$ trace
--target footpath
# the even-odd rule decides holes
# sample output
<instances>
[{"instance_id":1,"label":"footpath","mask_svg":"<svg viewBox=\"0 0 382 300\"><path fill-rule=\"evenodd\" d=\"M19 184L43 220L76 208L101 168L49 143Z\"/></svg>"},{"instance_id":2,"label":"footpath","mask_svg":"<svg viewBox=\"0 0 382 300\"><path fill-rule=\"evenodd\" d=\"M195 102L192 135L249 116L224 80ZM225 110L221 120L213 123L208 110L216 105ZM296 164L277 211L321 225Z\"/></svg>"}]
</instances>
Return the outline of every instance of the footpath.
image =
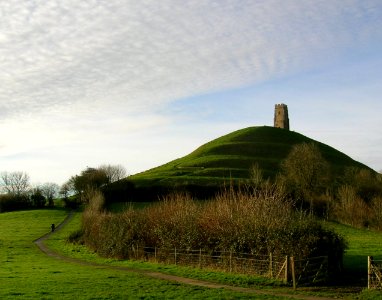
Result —
<instances>
[{"instance_id":1,"label":"footpath","mask_svg":"<svg viewBox=\"0 0 382 300\"><path fill-rule=\"evenodd\" d=\"M142 274L149 277L190 285L203 287L217 289L221 289L221 288L237 292L247 293L249 297L255 297L255 295L270 295L284 297L288 297L292 299L313 300L331 300L335 299L339 300L341 298L334 298L311 296L305 295L291 294L260 290L261 289L239 287L227 285L200 280L182 277L158 272L119 266L112 266L100 263L90 262L75 258L65 256L52 250L43 243L47 239L53 234L63 228L73 217L75 213L70 212L63 222L56 227L54 232L49 232L36 240L34 242L44 254L45 254L56 259L71 263L107 269L111 269Z\"/></svg>"}]
</instances>

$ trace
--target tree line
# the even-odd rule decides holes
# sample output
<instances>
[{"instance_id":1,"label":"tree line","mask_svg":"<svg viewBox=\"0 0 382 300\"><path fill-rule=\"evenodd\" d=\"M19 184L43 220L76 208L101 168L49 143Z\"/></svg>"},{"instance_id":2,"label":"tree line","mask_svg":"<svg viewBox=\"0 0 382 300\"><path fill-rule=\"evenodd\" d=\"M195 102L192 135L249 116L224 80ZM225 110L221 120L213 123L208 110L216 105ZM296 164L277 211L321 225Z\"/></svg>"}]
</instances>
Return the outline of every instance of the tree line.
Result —
<instances>
[{"instance_id":1,"label":"tree line","mask_svg":"<svg viewBox=\"0 0 382 300\"><path fill-rule=\"evenodd\" d=\"M124 167L120 165L102 165L97 168L87 168L78 175L73 176L61 186L52 182L36 185L31 184L30 177L26 172L19 171L11 172L0 172L0 212L17 210L31 208L53 207L55 204L54 199L61 197L64 201L65 206L70 207L78 206L81 203L87 201L84 197L84 191L88 189L99 188L119 180L126 176L126 171Z\"/></svg>"},{"instance_id":2,"label":"tree line","mask_svg":"<svg viewBox=\"0 0 382 300\"><path fill-rule=\"evenodd\" d=\"M311 214L321 218L335 220L345 224L357 227L367 227L382 230L382 174L376 172L368 168L345 167L341 177L334 177L329 163L325 160L316 144L312 143L303 143L294 146L288 156L281 164L281 172L274 180L277 185L284 188L285 192L290 198L294 199L299 209L307 211ZM252 168L250 179L253 185L260 187L270 179L264 179L261 169L256 165Z\"/></svg>"}]
</instances>

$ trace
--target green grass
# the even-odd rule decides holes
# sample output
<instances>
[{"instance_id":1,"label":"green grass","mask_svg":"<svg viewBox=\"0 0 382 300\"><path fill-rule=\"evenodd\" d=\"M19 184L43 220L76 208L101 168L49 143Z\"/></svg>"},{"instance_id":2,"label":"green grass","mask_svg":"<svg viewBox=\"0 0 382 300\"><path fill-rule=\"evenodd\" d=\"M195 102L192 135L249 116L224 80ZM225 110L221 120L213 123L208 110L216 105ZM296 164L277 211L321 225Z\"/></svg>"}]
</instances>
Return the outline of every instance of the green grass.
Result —
<instances>
[{"instance_id":1,"label":"green grass","mask_svg":"<svg viewBox=\"0 0 382 300\"><path fill-rule=\"evenodd\" d=\"M195 268L136 261L121 260L102 258L85 247L81 245L75 245L65 242L68 235L79 228L81 223L81 214L77 213L73 220L60 232L47 241L47 245L52 249L65 255L87 261L114 266L121 266L143 270L157 271L169 274L198 279L214 282L244 287L253 287L267 291L276 291L282 293L294 293L290 287L283 287L281 283L260 277L232 274L221 272L202 270ZM299 288L297 293L308 295L328 297L337 297L349 299L377 299L382 294L368 291L358 294L359 288L355 290L351 287L344 287L339 289L331 287L321 287L319 288ZM352 231L350 230L346 233L351 235ZM330 226L338 226L333 224ZM373 298L375 294L377 298Z\"/></svg>"},{"instance_id":2,"label":"green grass","mask_svg":"<svg viewBox=\"0 0 382 300\"><path fill-rule=\"evenodd\" d=\"M281 161L285 159L295 144L313 142L317 143L325 159L334 167L335 171L340 171L345 166L367 167L353 160L346 155L327 145L318 142L298 133L277 128L264 126L262 127L252 127L239 130L223 136L203 145L185 157L177 159L166 164L131 177L132 180L146 179L153 178L169 179L169 177L185 177L192 176L199 177L208 176L208 170L213 169L215 173L219 168L226 179L230 177L228 171L233 170L233 173L239 173L240 169L244 178L248 178L248 172L250 168L254 163L258 163L260 167L267 175L274 176L279 171Z\"/></svg>"},{"instance_id":3,"label":"green grass","mask_svg":"<svg viewBox=\"0 0 382 300\"><path fill-rule=\"evenodd\" d=\"M327 226L345 237L348 242L348 248L344 257L344 267L346 274L342 280L347 282L349 285L367 287L367 256L372 256L376 259L382 260L382 232L379 232L366 229L359 229L349 226L336 223L328 223ZM382 292L377 290L370 290L364 289L359 296L359 299L369 300L382 299Z\"/></svg>"},{"instance_id":4,"label":"green grass","mask_svg":"<svg viewBox=\"0 0 382 300\"><path fill-rule=\"evenodd\" d=\"M248 298L247 294L237 293L221 289L211 289L191 286L150 278L138 273L129 272L75 264L62 261L46 256L33 244L33 240L50 230L50 223L57 224L64 219L66 212L62 210L50 210L23 211L0 214L0 299L133 299L156 299L160 298L173 299L233 299ZM64 244L63 239L57 238L63 234L58 234L49 244ZM256 296L257 299L285 299L285 297L265 296ZM78 215L72 226L78 226L80 219ZM73 251L72 247L68 246L62 251Z\"/></svg>"},{"instance_id":5,"label":"green grass","mask_svg":"<svg viewBox=\"0 0 382 300\"><path fill-rule=\"evenodd\" d=\"M360 229L354 228L350 226L334 223L329 223L327 226L333 229L337 232L345 237L348 242L348 248L345 254L344 259L344 266L350 273L355 275L358 274L364 281L367 276L367 256L372 256L376 259L382 260L382 234L381 232L365 229Z\"/></svg>"},{"instance_id":6,"label":"green grass","mask_svg":"<svg viewBox=\"0 0 382 300\"><path fill-rule=\"evenodd\" d=\"M209 190L201 190L202 192L211 194L211 188L217 190L224 185L228 185L232 182L241 184L246 182L250 175L250 168L257 163L266 177L274 178L280 171L281 162L286 158L294 145L301 143L316 143L325 159L330 163L333 177L341 177L345 167L369 168L353 159L343 153L329 146L295 132L272 127L263 126L261 127L250 127L236 131L211 141L201 146L197 149L184 157L176 159L165 164L138 174L133 175L124 180L114 184L113 188L115 193L121 198L126 198L135 193L137 195L134 200L138 201L142 199L155 198L159 194L175 188L195 191L199 188L209 188Z\"/></svg>"},{"instance_id":7,"label":"green grass","mask_svg":"<svg viewBox=\"0 0 382 300\"><path fill-rule=\"evenodd\" d=\"M109 211L115 213L121 212L131 207L134 209L142 209L149 205L150 205L154 202L117 202L113 203L109 203L106 208Z\"/></svg>"},{"instance_id":8,"label":"green grass","mask_svg":"<svg viewBox=\"0 0 382 300\"><path fill-rule=\"evenodd\" d=\"M31 242L50 230L50 224L57 224L64 219L66 211L58 209L48 210L24 211L0 214L0 299L81 299L141 299L145 298L188 299L233 299L248 298L249 294L237 293L221 289L211 289L189 286L147 277L141 274L91 266L86 266L65 262L46 256ZM122 261L101 258L82 246L69 244L65 242L67 235L80 226L81 216L78 212L72 222L62 231L57 233L46 243L52 248L69 256L95 262L163 272L224 283L261 288L265 291L270 290L292 293L291 289L279 288L278 284L254 277L230 274L149 263ZM382 234L377 232L352 228L347 226L330 223L329 225L340 233L346 236L349 242L349 248L345 256L345 267L355 271L364 269L366 264L365 259L367 255L372 255L378 258L382 258ZM382 292L370 291L364 291L360 294L346 295L347 299L382 299ZM326 291L311 289L303 289L305 294L328 296L344 296L331 291ZM256 295L255 299L286 299L283 297Z\"/></svg>"}]
</instances>

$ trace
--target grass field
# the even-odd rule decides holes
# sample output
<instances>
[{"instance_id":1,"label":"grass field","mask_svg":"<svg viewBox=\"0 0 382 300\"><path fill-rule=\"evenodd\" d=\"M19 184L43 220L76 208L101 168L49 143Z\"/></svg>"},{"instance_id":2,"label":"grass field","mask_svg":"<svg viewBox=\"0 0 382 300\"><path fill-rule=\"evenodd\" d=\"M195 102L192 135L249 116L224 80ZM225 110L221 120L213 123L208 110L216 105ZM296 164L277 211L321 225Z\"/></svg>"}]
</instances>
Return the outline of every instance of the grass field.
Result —
<instances>
[{"instance_id":1,"label":"grass field","mask_svg":"<svg viewBox=\"0 0 382 300\"><path fill-rule=\"evenodd\" d=\"M293 291L289 288L283 288L279 283L262 278L250 276L230 274L212 271L200 270L195 268L191 268L134 261L122 261L111 259L101 258L83 246L70 244L65 242L66 237L73 231L79 228L82 215L78 212L72 222L59 233L53 236L47 243L49 247L68 256L82 259L87 261L108 264L114 266L125 266L140 269L160 271L161 272L180 276L245 287L255 287L259 289L291 293ZM346 285L341 287L315 288L309 288L299 289L297 293L320 296L333 297L340 297L348 299L382 299L382 293L374 291L369 292L365 290L360 294L358 292L366 287L365 276L366 257L368 252L377 257L382 253L381 244L382 246L382 234L377 232L352 228L348 226L332 223L328 223L329 226L346 237L349 243L349 247L344 258L345 267L349 275L343 280L350 280L348 287L345 281L341 283Z\"/></svg>"},{"instance_id":2,"label":"grass field","mask_svg":"<svg viewBox=\"0 0 382 300\"><path fill-rule=\"evenodd\" d=\"M150 278L138 273L122 271L91 266L83 266L58 260L46 256L33 244L34 240L49 231L51 222L57 224L66 216L65 210L49 210L25 211L0 214L0 299L151 299L157 298L176 299L238 299L250 298L248 294L234 292L221 289L211 289L191 286ZM64 230L55 234L46 243L52 248L69 256L99 263L124 266L140 269L154 270L176 275L185 276L240 286L255 286L264 290L293 293L290 289L285 289L276 284L260 278L171 266L138 262L131 262L100 258L85 247L66 243L66 238L71 231L79 227L81 218L78 212L75 217ZM330 223L328 225L347 237L349 242L349 248L345 256L345 267L355 276L364 274L367 255L373 255L377 258L382 257L382 234L377 232L355 229L347 226ZM382 299L382 293L365 291L360 294L327 292L319 289L300 289L299 293L314 295L344 297L348 299ZM255 299L286 299L285 297L256 295Z\"/></svg>"},{"instance_id":3,"label":"grass field","mask_svg":"<svg viewBox=\"0 0 382 300\"><path fill-rule=\"evenodd\" d=\"M37 210L6 213L0 214L0 299L145 299L227 299L234 299L249 298L246 294L232 292L222 289L211 289L180 284L151 278L135 273L89 266L83 266L58 260L44 255L32 241L50 230L51 223L57 224L63 220L66 214L65 210ZM257 295L255 299L286 299L285 297L267 296ZM57 238L50 243L58 245ZM73 223L75 227L79 219L77 216L77 221Z\"/></svg>"},{"instance_id":4,"label":"grass field","mask_svg":"<svg viewBox=\"0 0 382 300\"><path fill-rule=\"evenodd\" d=\"M382 259L382 233L366 229L358 229L345 225L333 223L329 223L329 227L333 229L340 234L346 237L349 246L344 257L344 267L352 276L360 278L360 282L365 285L368 284L364 281L367 279L367 256L372 256L376 259ZM355 282L356 278L354 278Z\"/></svg>"},{"instance_id":5,"label":"grass field","mask_svg":"<svg viewBox=\"0 0 382 300\"><path fill-rule=\"evenodd\" d=\"M344 257L344 263L345 275L339 281L351 286L358 286L367 287L367 256L372 256L376 259L382 259L382 233L366 229L358 229L350 226L334 223L330 223L326 225L347 238L348 244L349 245ZM382 299L382 291L370 290L363 290L358 299L366 299L370 300L375 299Z\"/></svg>"}]
</instances>

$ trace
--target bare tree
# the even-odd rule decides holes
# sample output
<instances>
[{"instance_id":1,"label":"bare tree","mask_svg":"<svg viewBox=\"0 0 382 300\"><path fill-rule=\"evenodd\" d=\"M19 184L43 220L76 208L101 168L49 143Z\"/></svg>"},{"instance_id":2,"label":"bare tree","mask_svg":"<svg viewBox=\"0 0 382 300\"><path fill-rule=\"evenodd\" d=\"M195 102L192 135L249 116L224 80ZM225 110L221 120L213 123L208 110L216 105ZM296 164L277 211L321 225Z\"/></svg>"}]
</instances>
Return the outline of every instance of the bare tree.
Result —
<instances>
[{"instance_id":1,"label":"bare tree","mask_svg":"<svg viewBox=\"0 0 382 300\"><path fill-rule=\"evenodd\" d=\"M304 191L308 190L312 191L329 179L329 165L324 158L323 158L317 145L313 143L304 143L295 145L290 153L283 163L282 168L287 178L299 188Z\"/></svg>"},{"instance_id":2,"label":"bare tree","mask_svg":"<svg viewBox=\"0 0 382 300\"><path fill-rule=\"evenodd\" d=\"M6 193L14 195L19 196L26 193L29 190L30 186L30 179L29 175L23 172L4 172L2 173L1 174L1 178L2 182L1 184L3 189Z\"/></svg>"},{"instance_id":3,"label":"bare tree","mask_svg":"<svg viewBox=\"0 0 382 300\"><path fill-rule=\"evenodd\" d=\"M126 169L121 165L101 165L98 169L103 171L105 173L109 183L115 182L125 177L126 177Z\"/></svg>"},{"instance_id":4,"label":"bare tree","mask_svg":"<svg viewBox=\"0 0 382 300\"><path fill-rule=\"evenodd\" d=\"M313 211L313 202L314 194L318 192L320 189L324 188L329 181L330 173L330 167L327 161L323 158L317 145L313 143L302 143L294 146L288 156L282 164L282 170L288 184L292 186L296 193L298 198L305 200L310 200L310 207L312 213Z\"/></svg>"},{"instance_id":5,"label":"bare tree","mask_svg":"<svg viewBox=\"0 0 382 300\"><path fill-rule=\"evenodd\" d=\"M53 206L54 204L53 200L57 195L59 190L59 186L55 183L45 183L40 187L42 195L48 200L48 204L49 206Z\"/></svg>"}]
</instances>

